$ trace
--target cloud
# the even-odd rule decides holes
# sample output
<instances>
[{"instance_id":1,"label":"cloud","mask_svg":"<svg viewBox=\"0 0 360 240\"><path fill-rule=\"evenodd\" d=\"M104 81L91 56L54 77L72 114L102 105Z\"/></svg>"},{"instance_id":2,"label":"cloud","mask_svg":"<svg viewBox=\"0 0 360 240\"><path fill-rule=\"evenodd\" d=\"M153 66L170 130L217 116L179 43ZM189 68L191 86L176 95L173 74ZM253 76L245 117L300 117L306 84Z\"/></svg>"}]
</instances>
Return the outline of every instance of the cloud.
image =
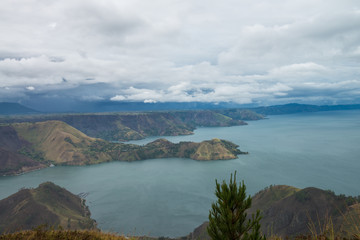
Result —
<instances>
[{"instance_id":1,"label":"cloud","mask_svg":"<svg viewBox=\"0 0 360 240\"><path fill-rule=\"evenodd\" d=\"M326 101L347 102L352 98L358 100L360 68L359 2L355 0L337 1L325 1L295 0L290 2L257 0L226 0L221 2L157 0L148 3L143 1L90 0L45 2L34 0L18 0L17 5L10 0L2 0L0 6L2 37L0 41L0 101L12 98L20 99L37 97L34 93L90 101L102 100L123 101L185 101L260 103L302 101L318 101L326 96ZM29 85L37 91L28 91Z\"/></svg>"},{"instance_id":2,"label":"cloud","mask_svg":"<svg viewBox=\"0 0 360 240\"><path fill-rule=\"evenodd\" d=\"M126 100L126 97L125 97L121 95L117 95L115 96L110 98L111 101L121 101Z\"/></svg>"},{"instance_id":3,"label":"cloud","mask_svg":"<svg viewBox=\"0 0 360 240\"><path fill-rule=\"evenodd\" d=\"M158 102L152 99L146 99L145 98L144 103L155 103Z\"/></svg>"},{"instance_id":4,"label":"cloud","mask_svg":"<svg viewBox=\"0 0 360 240\"><path fill-rule=\"evenodd\" d=\"M33 91L35 90L35 87L31 86L27 86L26 89L26 90Z\"/></svg>"}]
</instances>

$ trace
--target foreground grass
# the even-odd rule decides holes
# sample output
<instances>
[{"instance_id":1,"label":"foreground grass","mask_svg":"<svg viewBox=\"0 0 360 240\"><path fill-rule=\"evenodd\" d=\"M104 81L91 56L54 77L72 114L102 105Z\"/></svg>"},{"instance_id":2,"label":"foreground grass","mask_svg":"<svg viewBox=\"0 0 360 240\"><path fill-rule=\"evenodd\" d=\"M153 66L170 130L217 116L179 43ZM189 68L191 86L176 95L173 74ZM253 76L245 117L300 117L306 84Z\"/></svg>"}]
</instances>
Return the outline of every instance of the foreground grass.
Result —
<instances>
[{"instance_id":1,"label":"foreground grass","mask_svg":"<svg viewBox=\"0 0 360 240\"><path fill-rule=\"evenodd\" d=\"M55 240L59 239L66 240L139 240L139 238L133 237L127 237L109 233L104 233L99 231L91 230L49 230L40 227L33 230L21 231L19 232L0 235L0 240Z\"/></svg>"}]
</instances>

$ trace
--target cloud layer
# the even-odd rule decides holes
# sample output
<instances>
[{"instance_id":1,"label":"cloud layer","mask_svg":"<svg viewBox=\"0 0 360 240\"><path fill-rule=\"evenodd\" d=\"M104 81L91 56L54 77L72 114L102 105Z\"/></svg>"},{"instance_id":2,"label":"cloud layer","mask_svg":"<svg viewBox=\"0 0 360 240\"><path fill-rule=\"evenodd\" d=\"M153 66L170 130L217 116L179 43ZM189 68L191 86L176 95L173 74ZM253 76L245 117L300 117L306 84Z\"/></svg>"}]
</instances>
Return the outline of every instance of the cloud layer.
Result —
<instances>
[{"instance_id":1,"label":"cloud layer","mask_svg":"<svg viewBox=\"0 0 360 240\"><path fill-rule=\"evenodd\" d=\"M60 91L63 97L87 101L110 100L114 101L173 102L226 102L268 104L293 102L316 103L360 103L360 1L305 0L283 1L250 0L198 1L159 0L149 1L140 0L124 1L109 0L101 1L78 1L2 0L0 4L0 28L2 35L0 39L0 101L25 99L38 96L59 97Z\"/></svg>"}]
</instances>

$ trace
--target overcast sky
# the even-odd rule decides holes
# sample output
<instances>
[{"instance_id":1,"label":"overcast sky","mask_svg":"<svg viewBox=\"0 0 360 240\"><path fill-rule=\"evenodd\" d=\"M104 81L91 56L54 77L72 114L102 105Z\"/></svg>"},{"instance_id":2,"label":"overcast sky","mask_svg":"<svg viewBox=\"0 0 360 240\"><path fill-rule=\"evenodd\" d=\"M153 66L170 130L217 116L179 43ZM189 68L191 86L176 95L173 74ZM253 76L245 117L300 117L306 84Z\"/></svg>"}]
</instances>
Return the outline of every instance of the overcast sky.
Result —
<instances>
[{"instance_id":1,"label":"overcast sky","mask_svg":"<svg viewBox=\"0 0 360 240\"><path fill-rule=\"evenodd\" d=\"M0 101L21 101L31 98L63 98L87 101L109 100L113 101L170 102L234 102L244 104L252 103L263 105L294 102L331 104L342 103L360 103L360 0L225 0L219 1L197 0L0 0Z\"/></svg>"}]
</instances>

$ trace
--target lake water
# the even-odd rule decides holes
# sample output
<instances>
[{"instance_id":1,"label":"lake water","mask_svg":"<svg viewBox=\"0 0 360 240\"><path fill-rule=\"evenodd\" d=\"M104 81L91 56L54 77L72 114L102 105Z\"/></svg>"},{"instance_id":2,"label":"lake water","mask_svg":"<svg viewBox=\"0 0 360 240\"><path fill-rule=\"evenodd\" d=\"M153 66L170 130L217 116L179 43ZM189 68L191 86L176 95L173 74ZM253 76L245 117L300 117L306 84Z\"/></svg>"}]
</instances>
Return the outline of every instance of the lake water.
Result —
<instances>
[{"instance_id":1,"label":"lake water","mask_svg":"<svg viewBox=\"0 0 360 240\"><path fill-rule=\"evenodd\" d=\"M139 235L145 234L155 236L184 236L207 219L211 204L214 200L215 179L228 181L230 174L236 170L238 174L238 180L244 180L249 194L253 194L271 184L284 184L302 188L311 186L334 190L337 194L360 195L360 111L338 111L275 116L271 116L265 120L249 122L248 126L242 126L219 128L198 128L194 135L170 137L165 137L173 142L186 141L200 141L215 138L227 139L239 145L241 150L248 151L250 155L241 155L234 160L201 162L188 159L157 159L134 162L115 162L89 166L75 167L55 167L11 177L0 177L0 198L4 198L24 187L35 187L42 182L51 181L77 194L83 192L88 193L86 199L92 213L92 217L97 220L99 227L105 231ZM131 143L144 144L157 138L153 137Z\"/></svg>"}]
</instances>

